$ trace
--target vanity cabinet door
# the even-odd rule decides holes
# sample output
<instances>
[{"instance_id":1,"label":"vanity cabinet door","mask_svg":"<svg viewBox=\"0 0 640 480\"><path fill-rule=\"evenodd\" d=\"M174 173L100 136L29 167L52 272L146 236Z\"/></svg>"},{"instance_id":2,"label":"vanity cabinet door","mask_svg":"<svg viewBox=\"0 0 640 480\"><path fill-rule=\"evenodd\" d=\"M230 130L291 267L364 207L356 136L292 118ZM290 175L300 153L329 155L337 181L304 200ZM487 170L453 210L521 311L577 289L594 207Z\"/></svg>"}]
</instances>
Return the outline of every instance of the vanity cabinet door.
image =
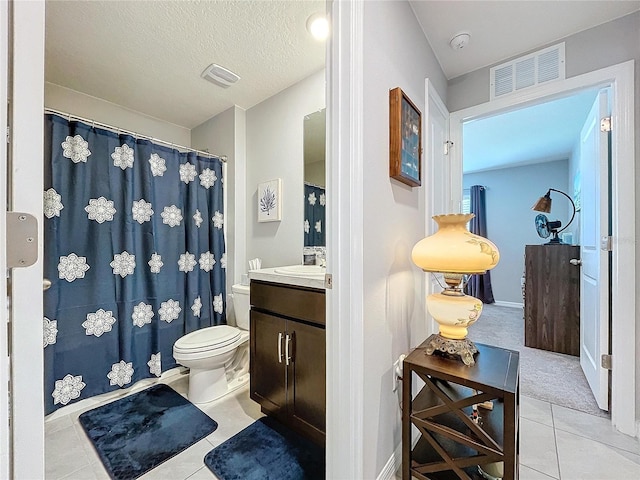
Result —
<instances>
[{"instance_id":1,"label":"vanity cabinet door","mask_svg":"<svg viewBox=\"0 0 640 480\"><path fill-rule=\"evenodd\" d=\"M284 337L286 329L286 322L283 318L251 310L250 315L250 341L251 345L250 382L251 398L260 404L266 410L274 414L286 414L286 372L284 354Z\"/></svg>"},{"instance_id":2,"label":"vanity cabinet door","mask_svg":"<svg viewBox=\"0 0 640 480\"><path fill-rule=\"evenodd\" d=\"M325 328L295 321L288 320L287 325L288 332L292 339L291 344L292 351L291 356L292 360L289 365L287 399L289 416L296 429L303 431L318 444L324 445L325 437L326 378L325 355Z\"/></svg>"}]
</instances>

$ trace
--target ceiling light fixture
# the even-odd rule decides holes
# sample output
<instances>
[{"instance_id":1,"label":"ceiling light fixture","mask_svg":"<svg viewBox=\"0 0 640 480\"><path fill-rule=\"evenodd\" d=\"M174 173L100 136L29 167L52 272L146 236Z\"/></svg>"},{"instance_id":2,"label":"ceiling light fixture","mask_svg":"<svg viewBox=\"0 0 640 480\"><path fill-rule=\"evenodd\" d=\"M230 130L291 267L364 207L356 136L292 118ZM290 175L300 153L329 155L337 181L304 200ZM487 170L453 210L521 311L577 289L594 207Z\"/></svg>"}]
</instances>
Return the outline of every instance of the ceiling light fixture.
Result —
<instances>
[{"instance_id":1,"label":"ceiling light fixture","mask_svg":"<svg viewBox=\"0 0 640 480\"><path fill-rule=\"evenodd\" d=\"M308 17L306 24L306 27L309 33L317 40L324 40L328 37L329 31L329 24L325 14L321 13L315 13Z\"/></svg>"},{"instance_id":2,"label":"ceiling light fixture","mask_svg":"<svg viewBox=\"0 0 640 480\"><path fill-rule=\"evenodd\" d=\"M464 48L468 44L470 40L470 34L466 32L461 33L457 34L450 40L449 44L453 50L460 50Z\"/></svg>"},{"instance_id":3,"label":"ceiling light fixture","mask_svg":"<svg viewBox=\"0 0 640 480\"><path fill-rule=\"evenodd\" d=\"M227 88L238 81L240 78L237 74L219 65L215 64L211 64L202 72L201 77L224 88Z\"/></svg>"}]
</instances>

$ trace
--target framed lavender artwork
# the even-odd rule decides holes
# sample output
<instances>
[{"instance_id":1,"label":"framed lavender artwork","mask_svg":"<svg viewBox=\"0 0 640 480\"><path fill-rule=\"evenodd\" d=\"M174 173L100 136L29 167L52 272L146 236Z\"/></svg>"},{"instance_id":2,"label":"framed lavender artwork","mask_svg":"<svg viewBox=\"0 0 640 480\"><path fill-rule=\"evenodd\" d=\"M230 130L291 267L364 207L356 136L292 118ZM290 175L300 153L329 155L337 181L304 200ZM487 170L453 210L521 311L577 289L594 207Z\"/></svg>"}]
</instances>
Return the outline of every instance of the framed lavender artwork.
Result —
<instances>
[{"instance_id":1,"label":"framed lavender artwork","mask_svg":"<svg viewBox=\"0 0 640 480\"><path fill-rule=\"evenodd\" d=\"M281 221L282 217L281 182L281 178L273 179L259 184L257 193L258 211L258 222L264 222Z\"/></svg>"}]
</instances>

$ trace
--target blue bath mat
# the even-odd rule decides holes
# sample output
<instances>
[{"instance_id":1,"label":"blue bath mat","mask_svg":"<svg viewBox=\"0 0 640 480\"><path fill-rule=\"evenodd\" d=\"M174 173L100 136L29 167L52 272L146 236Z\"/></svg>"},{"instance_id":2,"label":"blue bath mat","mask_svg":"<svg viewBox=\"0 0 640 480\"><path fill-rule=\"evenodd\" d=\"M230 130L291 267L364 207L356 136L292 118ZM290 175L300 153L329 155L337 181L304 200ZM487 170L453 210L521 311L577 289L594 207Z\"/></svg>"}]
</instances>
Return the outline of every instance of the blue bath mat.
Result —
<instances>
[{"instance_id":1,"label":"blue bath mat","mask_svg":"<svg viewBox=\"0 0 640 480\"><path fill-rule=\"evenodd\" d=\"M147 389L86 412L79 416L79 420L93 444L111 478L115 480L135 479L172 457L216 430L218 424L195 406L171 388L163 384L158 384Z\"/></svg>"},{"instance_id":2,"label":"blue bath mat","mask_svg":"<svg viewBox=\"0 0 640 480\"><path fill-rule=\"evenodd\" d=\"M263 417L211 451L205 457L205 465L221 480L325 480L325 450L288 429L269 417Z\"/></svg>"}]
</instances>

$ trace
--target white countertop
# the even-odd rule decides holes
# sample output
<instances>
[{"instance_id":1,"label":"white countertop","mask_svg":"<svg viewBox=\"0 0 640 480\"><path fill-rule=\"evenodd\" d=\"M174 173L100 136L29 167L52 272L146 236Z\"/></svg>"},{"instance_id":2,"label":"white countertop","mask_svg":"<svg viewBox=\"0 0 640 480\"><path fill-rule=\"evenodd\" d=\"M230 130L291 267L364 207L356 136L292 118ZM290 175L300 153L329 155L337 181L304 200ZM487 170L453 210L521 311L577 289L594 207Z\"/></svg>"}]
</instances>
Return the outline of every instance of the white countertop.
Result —
<instances>
[{"instance_id":1,"label":"white countertop","mask_svg":"<svg viewBox=\"0 0 640 480\"><path fill-rule=\"evenodd\" d=\"M276 283L307 287L321 289L325 290L324 281L324 276L316 275L291 274L279 273L276 271L287 267L276 267L272 268L266 268L255 270L249 270L248 275L251 280L259 280Z\"/></svg>"}]
</instances>

